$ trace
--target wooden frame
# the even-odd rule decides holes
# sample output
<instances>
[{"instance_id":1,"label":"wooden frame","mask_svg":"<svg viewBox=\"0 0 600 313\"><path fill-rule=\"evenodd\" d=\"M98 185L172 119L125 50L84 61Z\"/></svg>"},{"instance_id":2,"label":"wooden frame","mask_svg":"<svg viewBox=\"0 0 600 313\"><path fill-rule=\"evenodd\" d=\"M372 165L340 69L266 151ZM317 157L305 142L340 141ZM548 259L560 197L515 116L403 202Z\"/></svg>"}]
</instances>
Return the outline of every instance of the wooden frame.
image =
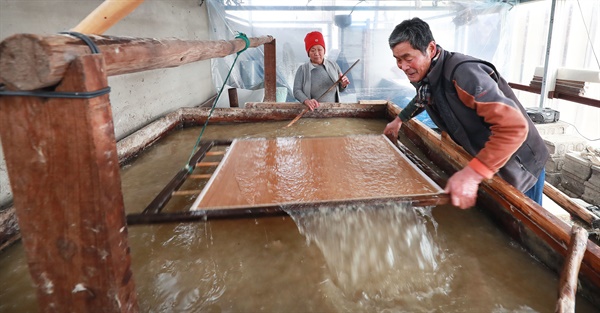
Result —
<instances>
[{"instance_id":1,"label":"wooden frame","mask_svg":"<svg viewBox=\"0 0 600 313\"><path fill-rule=\"evenodd\" d=\"M201 60L229 55L247 48L246 41L239 39L228 41L185 41L174 39L165 40L92 36L90 47L79 39L64 35L42 36L27 34L16 34L0 42L0 79L10 90L0 98L0 129L14 200L15 210L29 264L29 270L37 289L39 307L45 311L76 312L89 312L101 309L105 312L135 312L139 311L132 273L119 171L119 162L109 96L96 91L108 90L107 76L175 66ZM249 38L249 48L274 41L270 35L258 38ZM275 96L275 76L265 83ZM161 125L171 130L174 120ZM34 91L48 86L43 95ZM89 54L90 49L94 52L98 46L101 54ZM91 97L80 97L89 93L98 94ZM11 91L15 90L33 91L17 93ZM66 97L66 92L76 98Z\"/></svg>"}]
</instances>

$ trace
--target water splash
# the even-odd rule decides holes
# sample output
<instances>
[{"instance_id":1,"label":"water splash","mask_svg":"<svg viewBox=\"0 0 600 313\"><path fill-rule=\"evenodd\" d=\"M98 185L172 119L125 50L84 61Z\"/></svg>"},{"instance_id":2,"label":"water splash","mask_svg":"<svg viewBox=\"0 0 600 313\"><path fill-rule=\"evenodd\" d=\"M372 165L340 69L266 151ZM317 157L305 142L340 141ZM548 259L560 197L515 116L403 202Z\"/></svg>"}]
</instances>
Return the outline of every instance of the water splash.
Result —
<instances>
[{"instance_id":1,"label":"water splash","mask_svg":"<svg viewBox=\"0 0 600 313\"><path fill-rule=\"evenodd\" d=\"M335 305L344 311L384 311L388 308L408 307L413 309L428 307L418 304L437 295L447 295L452 277L452 270L443 265L445 258L443 251L436 242L428 226L438 227L427 220L433 221L429 208L416 209L407 204L389 203L368 206L360 205L351 205L344 207L331 207L323 206L313 211L288 210L297 225L299 230L306 238L307 244L315 244L323 254L329 274L323 281L323 289Z\"/></svg>"}]
</instances>

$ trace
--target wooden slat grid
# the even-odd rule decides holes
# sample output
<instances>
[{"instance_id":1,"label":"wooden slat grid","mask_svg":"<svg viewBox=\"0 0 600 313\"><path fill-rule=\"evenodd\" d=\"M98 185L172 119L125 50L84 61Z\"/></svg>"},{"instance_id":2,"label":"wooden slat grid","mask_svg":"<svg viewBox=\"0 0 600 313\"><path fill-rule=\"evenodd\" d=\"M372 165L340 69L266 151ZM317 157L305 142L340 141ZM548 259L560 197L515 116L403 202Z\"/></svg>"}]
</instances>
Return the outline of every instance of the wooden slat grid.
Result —
<instances>
[{"instance_id":1,"label":"wooden slat grid","mask_svg":"<svg viewBox=\"0 0 600 313\"><path fill-rule=\"evenodd\" d=\"M192 157L188 163L188 166L191 170L185 168L181 169L154 199L144 210L141 214L159 214L173 196L187 196L200 194L201 190L178 190L188 178L199 179L209 179L212 174L191 174L197 166L204 167L212 167L217 166L220 162L201 162L201 160L207 156L220 156L224 155L225 151L208 151L215 146L221 146L230 144L230 141L220 142L222 141L212 141L208 142L201 142L196 153Z\"/></svg>"}]
</instances>

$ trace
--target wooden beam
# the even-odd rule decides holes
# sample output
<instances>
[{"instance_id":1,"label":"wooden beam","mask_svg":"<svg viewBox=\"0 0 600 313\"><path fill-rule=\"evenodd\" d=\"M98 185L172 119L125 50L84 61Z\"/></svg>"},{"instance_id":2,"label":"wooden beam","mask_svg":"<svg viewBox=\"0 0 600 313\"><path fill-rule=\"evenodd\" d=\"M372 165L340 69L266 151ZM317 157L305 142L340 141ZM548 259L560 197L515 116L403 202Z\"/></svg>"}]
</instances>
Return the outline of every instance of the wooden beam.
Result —
<instances>
[{"instance_id":1,"label":"wooden beam","mask_svg":"<svg viewBox=\"0 0 600 313\"><path fill-rule=\"evenodd\" d=\"M138 7L144 0L106 0L93 11L76 26L72 31L87 34L101 34L118 22Z\"/></svg>"},{"instance_id":2,"label":"wooden beam","mask_svg":"<svg viewBox=\"0 0 600 313\"><path fill-rule=\"evenodd\" d=\"M220 162L199 162L195 165L198 167L214 167L218 166Z\"/></svg>"},{"instance_id":3,"label":"wooden beam","mask_svg":"<svg viewBox=\"0 0 600 313\"><path fill-rule=\"evenodd\" d=\"M276 40L274 39L270 42L264 44L264 82L265 92L263 101L268 102L276 102Z\"/></svg>"},{"instance_id":4,"label":"wooden beam","mask_svg":"<svg viewBox=\"0 0 600 313\"><path fill-rule=\"evenodd\" d=\"M240 51L246 47L246 42L240 38L228 41L222 40L212 41L120 37L98 36L91 35L90 39L96 44L104 56L106 64L106 75L111 76L162 68L176 67L197 61L226 56ZM78 56L89 54L91 49L80 39L67 35L55 35L43 36L32 34L17 34L7 38L0 43L0 78L11 90L32 90L55 85L63 78L66 69L71 61ZM272 35L253 38L248 38L250 42L250 47L256 47L272 41Z\"/></svg>"},{"instance_id":5,"label":"wooden beam","mask_svg":"<svg viewBox=\"0 0 600 313\"><path fill-rule=\"evenodd\" d=\"M193 174L188 176L190 177L188 178L195 179L208 179L213 175L211 174Z\"/></svg>"},{"instance_id":6,"label":"wooden beam","mask_svg":"<svg viewBox=\"0 0 600 313\"><path fill-rule=\"evenodd\" d=\"M271 205L253 206L233 208L206 208L201 210L170 213L152 214L127 214L127 221L128 225L175 223L197 221L204 221L224 219L235 219L280 216L284 216L291 211L318 211L325 207L333 208L354 205L365 205L371 207L378 205L389 205L389 203L405 202L410 203L414 206L429 206L442 205L450 202L447 194L440 193L438 194L415 195L392 197L350 200L332 201L324 201L308 203L295 203L276 205Z\"/></svg>"},{"instance_id":7,"label":"wooden beam","mask_svg":"<svg viewBox=\"0 0 600 313\"><path fill-rule=\"evenodd\" d=\"M194 195L198 195L203 191L201 190L175 190L177 191L173 191L172 196L185 196Z\"/></svg>"},{"instance_id":8,"label":"wooden beam","mask_svg":"<svg viewBox=\"0 0 600 313\"><path fill-rule=\"evenodd\" d=\"M119 169L109 94L89 99L76 99L5 96L0 97L0 132L16 210L32 280L37 289L39 308L45 312L94 312L100 309L105 312L138 312L137 298L132 274ZM83 55L73 60L56 91L98 91L108 86L102 55Z\"/></svg>"},{"instance_id":9,"label":"wooden beam","mask_svg":"<svg viewBox=\"0 0 600 313\"><path fill-rule=\"evenodd\" d=\"M551 199L572 215L586 222L586 223L594 228L600 228L600 219L591 212L576 203L569 197L555 187L550 184L546 182L545 183L543 192Z\"/></svg>"},{"instance_id":10,"label":"wooden beam","mask_svg":"<svg viewBox=\"0 0 600 313\"><path fill-rule=\"evenodd\" d=\"M289 121L298 115L305 106L299 104L295 105L294 104L270 103L273 108L258 108L250 110L239 108L215 108L210 118L210 123L236 123L259 122ZM356 105L344 104L335 104L328 108L324 102L317 110L311 111L305 114L305 117L312 118L349 117L356 118L380 118L386 109L385 105L375 104L360 104ZM184 125L196 125L203 124L206 120L210 112L210 108L181 108L181 118ZM251 103L246 103L246 106L251 105Z\"/></svg>"},{"instance_id":11,"label":"wooden beam","mask_svg":"<svg viewBox=\"0 0 600 313\"><path fill-rule=\"evenodd\" d=\"M585 252L588 239L588 233L584 228L574 225L573 224L571 232L571 239L568 250L560 277L559 284L558 298L555 312L562 313L575 313L575 303L578 280L578 276L582 260Z\"/></svg>"},{"instance_id":12,"label":"wooden beam","mask_svg":"<svg viewBox=\"0 0 600 313\"><path fill-rule=\"evenodd\" d=\"M236 88L229 88L228 91L229 101L230 107L235 108L239 107L238 97L237 90Z\"/></svg>"}]
</instances>

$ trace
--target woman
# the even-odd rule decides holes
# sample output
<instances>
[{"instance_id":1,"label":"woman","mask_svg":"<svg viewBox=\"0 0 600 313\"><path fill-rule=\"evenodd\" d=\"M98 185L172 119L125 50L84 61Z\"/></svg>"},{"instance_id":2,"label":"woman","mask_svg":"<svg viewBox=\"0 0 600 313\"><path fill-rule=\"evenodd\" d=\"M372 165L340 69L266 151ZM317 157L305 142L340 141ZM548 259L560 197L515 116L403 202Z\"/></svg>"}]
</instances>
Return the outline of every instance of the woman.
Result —
<instances>
[{"instance_id":1,"label":"woman","mask_svg":"<svg viewBox=\"0 0 600 313\"><path fill-rule=\"evenodd\" d=\"M307 53L310 61L300 66L297 71L294 82L294 97L299 101L305 105L312 111L320 105L319 101L324 102L339 102L340 99L339 92L344 91L350 82L347 77L343 75L339 67L336 63L325 58L325 45L323 36L318 30L307 34L304 40ZM328 91L329 88L337 82L337 86Z\"/></svg>"}]
</instances>

